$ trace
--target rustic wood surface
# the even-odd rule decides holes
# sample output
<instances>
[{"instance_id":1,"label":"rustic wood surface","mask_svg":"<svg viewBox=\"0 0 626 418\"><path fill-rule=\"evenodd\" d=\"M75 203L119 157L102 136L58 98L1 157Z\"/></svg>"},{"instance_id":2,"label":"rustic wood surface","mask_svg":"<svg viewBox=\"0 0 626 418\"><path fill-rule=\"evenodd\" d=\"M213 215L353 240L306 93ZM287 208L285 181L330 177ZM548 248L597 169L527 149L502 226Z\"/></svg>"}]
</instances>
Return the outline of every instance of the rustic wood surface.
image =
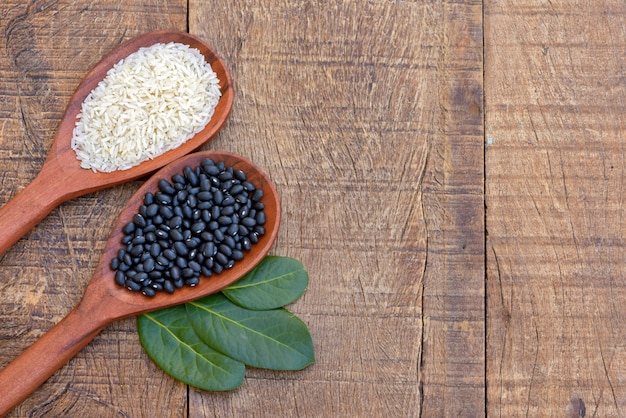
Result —
<instances>
[{"instance_id":1,"label":"rustic wood surface","mask_svg":"<svg viewBox=\"0 0 626 418\"><path fill-rule=\"evenodd\" d=\"M626 163L624 156L624 110L625 84L626 9L623 1L569 0L535 1L502 0L485 2L486 199L488 236L486 254L488 262L487 289L487 342L488 412L494 416L578 416L621 417L626 415L626 307L624 231L624 186Z\"/></svg>"},{"instance_id":2,"label":"rustic wood surface","mask_svg":"<svg viewBox=\"0 0 626 418\"><path fill-rule=\"evenodd\" d=\"M223 57L234 78L235 104L227 125L206 148L233 151L252 159L272 177L282 197L283 223L273 253L301 259L311 276L308 291L289 308L307 323L314 337L317 363L303 371L289 373L247 369L245 386L229 393L210 393L190 388L168 377L142 352L133 318L112 324L9 416L195 417L210 416L300 417L387 416L625 416L626 352L622 337L626 322L622 226L622 184L626 163L622 147L626 10L621 0L300 1L272 0L69 1L7 0L0 5L0 206L33 180L43 162L66 103L83 75L111 48L134 35L158 29L185 30L204 39ZM0 368L6 365L72 309L92 274L116 216L142 181L136 181L63 203L0 258Z\"/></svg>"}]
</instances>

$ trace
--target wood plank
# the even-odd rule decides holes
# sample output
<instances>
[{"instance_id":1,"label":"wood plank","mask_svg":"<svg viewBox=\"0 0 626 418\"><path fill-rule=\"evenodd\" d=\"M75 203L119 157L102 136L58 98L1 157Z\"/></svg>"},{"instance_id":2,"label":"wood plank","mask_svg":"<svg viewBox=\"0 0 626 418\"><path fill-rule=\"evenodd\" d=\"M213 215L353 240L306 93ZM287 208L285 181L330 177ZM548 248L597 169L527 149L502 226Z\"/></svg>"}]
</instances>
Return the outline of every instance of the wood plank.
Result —
<instances>
[{"instance_id":1,"label":"wood plank","mask_svg":"<svg viewBox=\"0 0 626 418\"><path fill-rule=\"evenodd\" d=\"M172 0L147 3L138 1L92 1L74 0L25 2L10 0L0 3L0 28L3 48L0 60L0 204L4 204L34 178L42 164L69 97L84 74L109 50L124 40L140 33L158 29L186 30L186 1ZM61 206L11 249L0 261L0 354L0 368L4 366L70 311L79 300L83 290L96 265L112 224L121 209L120 202L126 201L138 186L138 182L80 198ZM110 326L84 350L9 416L165 416L184 416L187 404L187 388L164 374L148 360L139 343L134 320L126 320Z\"/></svg>"},{"instance_id":2,"label":"wood plank","mask_svg":"<svg viewBox=\"0 0 626 418\"><path fill-rule=\"evenodd\" d=\"M237 94L232 116L221 136L208 147L231 150L250 157L267 170L283 195L284 221L274 253L296 257L307 266L312 281L305 296L290 308L310 325L316 345L317 363L305 371L287 374L248 369L245 386L227 395L191 390L190 411L191 416L479 416L484 414L484 249L482 71L482 10L480 1L448 2L339 2L241 1L234 7L221 1L190 1L190 31L216 47L232 70Z\"/></svg>"},{"instance_id":3,"label":"wood plank","mask_svg":"<svg viewBox=\"0 0 626 418\"><path fill-rule=\"evenodd\" d=\"M489 0L485 2L486 126L488 265L487 285L488 317L487 348L488 412L495 416L625 416L626 406L626 353L623 340L626 329L624 276L626 272L623 229L624 177L624 64L626 10L622 1L583 1Z\"/></svg>"}]
</instances>

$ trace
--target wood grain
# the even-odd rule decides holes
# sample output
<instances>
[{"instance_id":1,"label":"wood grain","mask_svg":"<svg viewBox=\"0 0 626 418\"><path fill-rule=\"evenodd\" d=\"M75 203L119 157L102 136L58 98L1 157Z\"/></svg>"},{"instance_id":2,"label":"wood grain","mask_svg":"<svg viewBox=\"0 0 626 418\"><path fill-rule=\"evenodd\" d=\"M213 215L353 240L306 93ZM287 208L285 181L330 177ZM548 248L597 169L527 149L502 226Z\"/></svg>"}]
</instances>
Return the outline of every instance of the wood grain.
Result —
<instances>
[{"instance_id":1,"label":"wood grain","mask_svg":"<svg viewBox=\"0 0 626 418\"><path fill-rule=\"evenodd\" d=\"M208 145L249 155L270 173L283 197L284 221L274 253L300 258L312 278L306 296L290 307L310 325L316 345L317 364L292 376L249 369L245 387L229 395L191 392L190 408L200 416L446 416L481 416L484 412L484 275L482 88L482 11L480 2L302 2L268 1L190 2L190 30L224 53L224 60L231 63L237 97L230 120L219 139Z\"/></svg>"},{"instance_id":2,"label":"wood grain","mask_svg":"<svg viewBox=\"0 0 626 418\"><path fill-rule=\"evenodd\" d=\"M488 327L487 350L488 412L494 416L623 416L626 412L626 353L623 340L626 331L624 241L624 104L624 59L626 10L622 1L492 1L485 1L486 152L488 259L487 301Z\"/></svg>"}]
</instances>

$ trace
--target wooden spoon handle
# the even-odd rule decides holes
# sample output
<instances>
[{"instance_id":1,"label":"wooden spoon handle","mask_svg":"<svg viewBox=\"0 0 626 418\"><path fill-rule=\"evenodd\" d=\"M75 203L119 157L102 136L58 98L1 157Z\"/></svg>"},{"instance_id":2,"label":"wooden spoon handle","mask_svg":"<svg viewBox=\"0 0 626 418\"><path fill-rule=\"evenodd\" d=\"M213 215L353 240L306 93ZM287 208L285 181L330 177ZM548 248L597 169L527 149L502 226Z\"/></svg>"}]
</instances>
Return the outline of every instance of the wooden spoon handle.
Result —
<instances>
[{"instance_id":1,"label":"wooden spoon handle","mask_svg":"<svg viewBox=\"0 0 626 418\"><path fill-rule=\"evenodd\" d=\"M59 179L59 175L48 169L42 169L38 176L24 189L12 198L4 207L0 208L0 242L0 257L5 252L57 206L66 199L66 189Z\"/></svg>"},{"instance_id":2,"label":"wooden spoon handle","mask_svg":"<svg viewBox=\"0 0 626 418\"><path fill-rule=\"evenodd\" d=\"M73 310L60 322L51 329L0 372L0 417L7 414L24 400L93 339L110 321L101 319L100 316L88 310L81 310L80 305Z\"/></svg>"}]
</instances>

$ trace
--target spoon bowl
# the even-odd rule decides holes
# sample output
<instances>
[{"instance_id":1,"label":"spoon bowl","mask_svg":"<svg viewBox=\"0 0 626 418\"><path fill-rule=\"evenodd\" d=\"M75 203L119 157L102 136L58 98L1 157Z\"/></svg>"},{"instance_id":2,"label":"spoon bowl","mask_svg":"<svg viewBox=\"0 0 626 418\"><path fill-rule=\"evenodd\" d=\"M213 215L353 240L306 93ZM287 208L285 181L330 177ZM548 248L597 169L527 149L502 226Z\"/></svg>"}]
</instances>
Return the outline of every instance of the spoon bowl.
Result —
<instances>
[{"instance_id":1,"label":"spoon bowl","mask_svg":"<svg viewBox=\"0 0 626 418\"><path fill-rule=\"evenodd\" d=\"M40 172L30 184L0 209L0 227L4 233L0 236L0 256L56 207L67 200L142 177L195 150L215 136L227 120L233 105L234 95L231 77L224 63L208 45L198 38L183 32L157 31L135 37L123 43L109 53L87 73L72 96L58 127L53 143ZM182 43L199 50L218 77L221 96L211 119L203 129L179 147L129 169L104 173L82 168L71 145L72 133L83 102L88 95L106 75L107 71L122 59L144 47L169 42Z\"/></svg>"},{"instance_id":2,"label":"spoon bowl","mask_svg":"<svg viewBox=\"0 0 626 418\"><path fill-rule=\"evenodd\" d=\"M117 220L94 273L79 304L62 320L0 372L0 417L14 408L43 383L93 339L105 326L114 321L147 312L191 301L217 292L236 281L257 265L267 254L277 236L280 222L280 200L275 187L268 177L250 161L240 156L222 151L207 151L191 154L166 166L149 179L132 197ZM245 255L243 259L235 263L233 267L209 278L201 277L198 286L178 288L172 295L162 291L150 298L138 292L132 292L116 284L110 263L122 246L123 227L130 222L143 202L143 196L148 192L157 192L159 179L169 180L175 173L182 173L185 166L196 167L206 158L222 162L246 173L247 179L257 187L263 189L266 218L266 231Z\"/></svg>"}]
</instances>

